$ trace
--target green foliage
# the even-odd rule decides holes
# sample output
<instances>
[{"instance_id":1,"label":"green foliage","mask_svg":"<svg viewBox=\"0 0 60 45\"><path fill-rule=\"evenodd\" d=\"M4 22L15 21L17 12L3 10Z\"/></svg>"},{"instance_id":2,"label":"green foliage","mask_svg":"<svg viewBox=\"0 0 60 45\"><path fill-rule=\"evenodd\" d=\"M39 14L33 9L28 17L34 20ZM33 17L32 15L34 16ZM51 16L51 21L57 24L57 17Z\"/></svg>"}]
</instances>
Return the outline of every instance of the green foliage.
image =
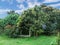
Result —
<instances>
[{"instance_id":1,"label":"green foliage","mask_svg":"<svg viewBox=\"0 0 60 45\"><path fill-rule=\"evenodd\" d=\"M16 13L11 11L12 12L9 12L7 17L4 19L6 20L4 20L6 25L15 25L16 23L16 21L19 16L20 15Z\"/></svg>"},{"instance_id":2,"label":"green foliage","mask_svg":"<svg viewBox=\"0 0 60 45\"><path fill-rule=\"evenodd\" d=\"M21 31L24 31L25 32L26 30L33 31L35 34L34 35L37 36L38 35L38 33L42 33L43 31L48 34L54 32L56 30L60 31L59 29L60 29L60 10L56 9L52 7L50 7L43 4L44 5L38 6L36 5L35 7L28 9L22 12L22 14L19 16L19 14L15 13L14 11L10 11L10 12L8 12L8 16L5 19L0 19L0 29L4 29L6 26L11 25L11 27L14 27L10 29L9 27L8 29L5 29L5 31L8 34L12 36L16 36L17 37L18 35L20 35ZM12 26L15 26L15 27ZM46 25L44 26L44 25ZM10 32L12 32L10 33ZM14 28L14 29L13 29Z\"/></svg>"},{"instance_id":3,"label":"green foliage","mask_svg":"<svg viewBox=\"0 0 60 45\"><path fill-rule=\"evenodd\" d=\"M40 9L42 8L38 6L33 7L35 8L29 9L23 12L21 16L18 18L17 22L17 26L19 29L20 30L29 30L33 31L37 34L38 31L40 31L42 25L46 23L49 18L49 15L48 15ZM38 13L37 14L37 12L38 12Z\"/></svg>"},{"instance_id":4,"label":"green foliage","mask_svg":"<svg viewBox=\"0 0 60 45\"><path fill-rule=\"evenodd\" d=\"M9 14L8 15L4 20L4 25L5 23L4 28L4 33L9 36L12 37L10 36L15 37L15 32L16 20L17 20L19 16L20 15L14 12L15 11L11 11L7 13Z\"/></svg>"},{"instance_id":5,"label":"green foliage","mask_svg":"<svg viewBox=\"0 0 60 45\"><path fill-rule=\"evenodd\" d=\"M17 34L19 33L17 32L18 30L17 31L15 26L8 25L5 27L4 34L5 35L6 35L10 37L14 37L15 38L19 36Z\"/></svg>"}]
</instances>

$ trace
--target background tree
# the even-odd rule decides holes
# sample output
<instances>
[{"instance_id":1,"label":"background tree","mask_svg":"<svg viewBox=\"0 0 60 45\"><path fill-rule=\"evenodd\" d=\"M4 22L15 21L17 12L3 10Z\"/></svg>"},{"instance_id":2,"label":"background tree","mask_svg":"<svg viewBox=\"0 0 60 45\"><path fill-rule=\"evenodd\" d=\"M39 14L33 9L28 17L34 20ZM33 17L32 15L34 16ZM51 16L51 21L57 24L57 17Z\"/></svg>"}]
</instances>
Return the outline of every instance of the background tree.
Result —
<instances>
[{"instance_id":1,"label":"background tree","mask_svg":"<svg viewBox=\"0 0 60 45\"><path fill-rule=\"evenodd\" d=\"M12 26L16 24L16 21L19 16L20 15L14 12L15 11L12 11L8 12L8 15L5 19L5 20L6 25L12 25Z\"/></svg>"},{"instance_id":2,"label":"background tree","mask_svg":"<svg viewBox=\"0 0 60 45\"><path fill-rule=\"evenodd\" d=\"M4 30L5 34L8 34L6 35L11 36L16 35L14 33L16 29L15 30L16 26L16 20L17 20L19 16L20 15L14 12L15 11L12 11L8 12L7 18L6 16L4 20L5 27L4 25L5 31Z\"/></svg>"}]
</instances>

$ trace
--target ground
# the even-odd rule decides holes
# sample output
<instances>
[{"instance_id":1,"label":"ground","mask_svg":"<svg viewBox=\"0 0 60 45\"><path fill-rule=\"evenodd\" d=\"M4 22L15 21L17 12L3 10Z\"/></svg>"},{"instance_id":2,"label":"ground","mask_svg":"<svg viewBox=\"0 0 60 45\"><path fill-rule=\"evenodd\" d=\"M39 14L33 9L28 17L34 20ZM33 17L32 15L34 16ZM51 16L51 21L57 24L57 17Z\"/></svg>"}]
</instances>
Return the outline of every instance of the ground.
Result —
<instances>
[{"instance_id":1,"label":"ground","mask_svg":"<svg viewBox=\"0 0 60 45\"><path fill-rule=\"evenodd\" d=\"M36 38L35 37L25 38L16 38L18 39L14 38L9 38L5 36L0 36L0 45L52 45L50 44L55 43L56 39L56 36L40 36Z\"/></svg>"}]
</instances>

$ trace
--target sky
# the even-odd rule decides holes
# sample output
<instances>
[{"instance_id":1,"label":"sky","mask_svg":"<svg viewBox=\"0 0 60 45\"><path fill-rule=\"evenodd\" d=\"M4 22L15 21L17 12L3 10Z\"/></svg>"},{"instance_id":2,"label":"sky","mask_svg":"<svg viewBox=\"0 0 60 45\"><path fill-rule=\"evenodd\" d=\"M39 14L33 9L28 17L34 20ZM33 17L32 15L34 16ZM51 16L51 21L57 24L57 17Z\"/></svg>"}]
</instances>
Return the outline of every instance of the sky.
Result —
<instances>
[{"instance_id":1,"label":"sky","mask_svg":"<svg viewBox=\"0 0 60 45\"><path fill-rule=\"evenodd\" d=\"M15 12L20 14L21 12L28 9L28 8L32 8L36 5L40 5L44 3L45 4L49 6L51 6L55 8L60 8L60 0L0 0L0 18L5 18L7 16L7 12L11 10L14 10Z\"/></svg>"}]
</instances>

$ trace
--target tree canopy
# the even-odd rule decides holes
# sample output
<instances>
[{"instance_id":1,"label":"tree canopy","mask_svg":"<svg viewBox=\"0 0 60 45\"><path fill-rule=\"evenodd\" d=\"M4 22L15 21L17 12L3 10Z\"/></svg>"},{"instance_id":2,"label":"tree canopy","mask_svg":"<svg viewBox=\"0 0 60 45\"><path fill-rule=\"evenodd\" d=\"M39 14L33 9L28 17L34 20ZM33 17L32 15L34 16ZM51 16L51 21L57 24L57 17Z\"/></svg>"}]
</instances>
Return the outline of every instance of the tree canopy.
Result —
<instances>
[{"instance_id":1,"label":"tree canopy","mask_svg":"<svg viewBox=\"0 0 60 45\"><path fill-rule=\"evenodd\" d=\"M8 16L4 19L0 19L0 27L4 27L8 25L9 27L9 25L14 26L15 24L15 27L13 28L15 28L13 32L12 30L12 34L16 35L14 34L17 33L19 35L21 32L21 30L25 30L23 31L28 30L29 30L35 33L34 34L36 37L38 33L44 31L42 32L44 32L48 34L48 33L52 33L55 29L56 30L60 31L60 10L49 6L47 6L43 4L44 5L39 6L35 5L35 7L31 8L28 9L23 11L21 15L20 13L20 15L16 13L13 11L8 12ZM41 31L41 30L42 30L43 31Z\"/></svg>"}]
</instances>

